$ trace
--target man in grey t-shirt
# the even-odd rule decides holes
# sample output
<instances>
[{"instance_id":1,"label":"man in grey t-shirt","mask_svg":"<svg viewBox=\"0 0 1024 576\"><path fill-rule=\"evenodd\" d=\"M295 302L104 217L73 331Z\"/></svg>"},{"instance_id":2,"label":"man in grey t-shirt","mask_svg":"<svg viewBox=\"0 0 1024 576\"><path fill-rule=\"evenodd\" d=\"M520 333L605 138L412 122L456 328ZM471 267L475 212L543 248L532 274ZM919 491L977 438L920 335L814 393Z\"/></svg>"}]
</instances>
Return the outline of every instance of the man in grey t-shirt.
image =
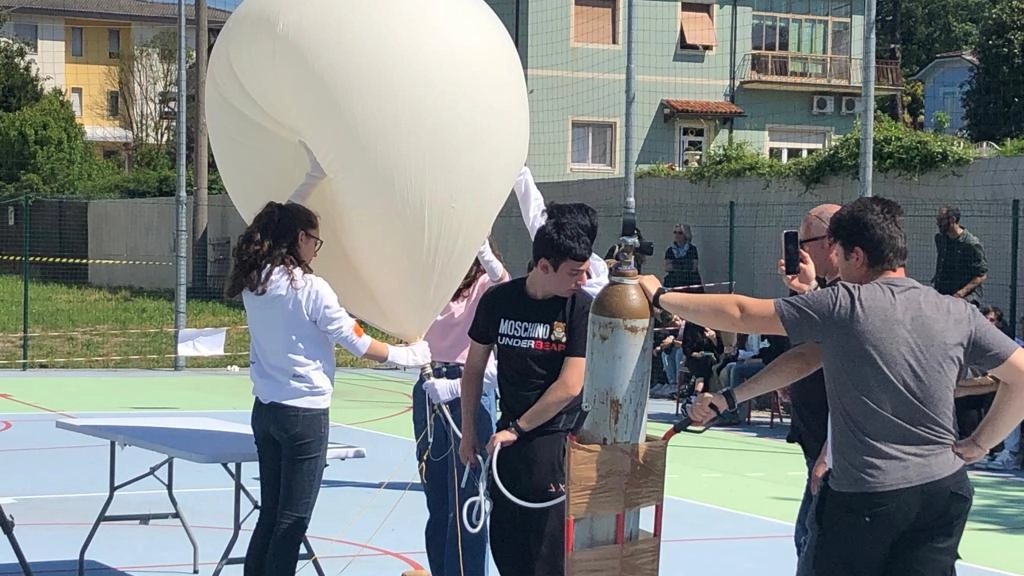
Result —
<instances>
[{"instance_id":1,"label":"man in grey t-shirt","mask_svg":"<svg viewBox=\"0 0 1024 576\"><path fill-rule=\"evenodd\" d=\"M783 334L808 342L806 372L823 365L832 424L831 450L832 470L815 509L820 529L813 554L815 573L830 575L952 575L973 492L962 463L977 461L1024 417L1024 351L982 317L976 308L963 300L947 297L905 276L906 242L900 206L892 201L870 196L845 205L830 221L828 235L837 250L841 283L828 289L774 301L734 295L702 295L665 292L651 276L640 280L656 305L690 321L719 330ZM989 414L971 437L957 442L953 413L953 390L969 365L991 373L1005 382ZM736 400L727 389L722 396L705 396L690 413L696 421L705 422L710 414L731 408Z\"/></svg>"}]
</instances>

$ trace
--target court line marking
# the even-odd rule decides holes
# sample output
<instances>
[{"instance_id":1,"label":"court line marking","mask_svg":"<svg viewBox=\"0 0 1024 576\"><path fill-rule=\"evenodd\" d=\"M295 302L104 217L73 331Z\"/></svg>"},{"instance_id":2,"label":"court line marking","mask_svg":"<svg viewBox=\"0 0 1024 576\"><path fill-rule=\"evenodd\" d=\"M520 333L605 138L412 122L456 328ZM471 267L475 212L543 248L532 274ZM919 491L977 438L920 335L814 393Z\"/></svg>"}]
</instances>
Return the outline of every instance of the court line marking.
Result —
<instances>
[{"instance_id":1,"label":"court line marking","mask_svg":"<svg viewBox=\"0 0 1024 576\"><path fill-rule=\"evenodd\" d=\"M723 512L730 513L785 526L792 527L792 523L748 512L731 509L725 507L666 494L666 498ZM332 423L331 426L347 427L364 432L395 438L412 443L413 439L397 435L340 423ZM1005 576L1024 576L1024 574L1009 572L998 569L959 560L958 564L986 571ZM180 412L191 413L227 413L250 412L244 409L229 410L180 410ZM120 413L116 411L76 411L75 414L85 414L92 413L107 414ZM0 413L0 416L6 416L10 414L30 414L39 415L40 413L23 412L19 413ZM198 491L222 491L226 489L191 489ZM62 495L50 495L50 497L67 497ZM163 494L165 490L152 491ZM128 412L134 414L141 414L145 412ZM133 492L125 492L122 494L130 494ZM106 492L101 495L106 496Z\"/></svg>"}]
</instances>

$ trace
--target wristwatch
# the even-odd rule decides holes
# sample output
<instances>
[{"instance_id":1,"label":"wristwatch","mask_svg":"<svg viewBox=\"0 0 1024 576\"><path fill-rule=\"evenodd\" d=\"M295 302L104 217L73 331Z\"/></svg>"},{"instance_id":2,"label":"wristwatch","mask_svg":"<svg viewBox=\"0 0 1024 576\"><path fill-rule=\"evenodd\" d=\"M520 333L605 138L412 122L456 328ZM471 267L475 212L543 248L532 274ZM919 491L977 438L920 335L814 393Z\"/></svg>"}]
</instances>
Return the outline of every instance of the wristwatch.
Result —
<instances>
[{"instance_id":1,"label":"wristwatch","mask_svg":"<svg viewBox=\"0 0 1024 576\"><path fill-rule=\"evenodd\" d=\"M526 433L519 424L518 419L511 422L507 430L509 430L516 434L517 437L523 437Z\"/></svg>"},{"instance_id":2,"label":"wristwatch","mask_svg":"<svg viewBox=\"0 0 1024 576\"><path fill-rule=\"evenodd\" d=\"M725 399L727 403L728 410L736 410L737 404L734 390L731 388L724 388L721 393Z\"/></svg>"},{"instance_id":3,"label":"wristwatch","mask_svg":"<svg viewBox=\"0 0 1024 576\"><path fill-rule=\"evenodd\" d=\"M663 294L670 292L663 286L659 286L655 291L653 295L651 300L652 304L655 308L661 308L660 303L660 299Z\"/></svg>"}]
</instances>

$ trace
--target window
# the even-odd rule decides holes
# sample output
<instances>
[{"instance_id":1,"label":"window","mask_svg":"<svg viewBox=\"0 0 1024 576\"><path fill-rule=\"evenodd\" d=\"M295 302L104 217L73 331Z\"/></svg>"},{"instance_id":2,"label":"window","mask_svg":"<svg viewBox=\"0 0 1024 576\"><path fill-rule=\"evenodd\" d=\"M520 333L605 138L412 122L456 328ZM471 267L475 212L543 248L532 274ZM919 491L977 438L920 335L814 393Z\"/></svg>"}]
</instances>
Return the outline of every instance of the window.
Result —
<instances>
[{"instance_id":1,"label":"window","mask_svg":"<svg viewBox=\"0 0 1024 576\"><path fill-rule=\"evenodd\" d=\"M613 123L607 122L592 122L572 121L571 169L589 169L610 170L614 168L615 127Z\"/></svg>"},{"instance_id":2,"label":"window","mask_svg":"<svg viewBox=\"0 0 1024 576\"><path fill-rule=\"evenodd\" d=\"M83 109L83 93L82 88L73 88L71 90L71 104L75 117L81 117Z\"/></svg>"},{"instance_id":3,"label":"window","mask_svg":"<svg viewBox=\"0 0 1024 576\"><path fill-rule=\"evenodd\" d=\"M824 149L828 143L829 133L819 129L809 128L805 129L793 128L770 129L768 131L768 156L773 159L784 162L798 158L803 158Z\"/></svg>"},{"instance_id":4,"label":"window","mask_svg":"<svg viewBox=\"0 0 1024 576\"><path fill-rule=\"evenodd\" d=\"M13 35L14 39L19 41L26 45L29 54L38 54L38 26L33 23L15 22L13 25Z\"/></svg>"},{"instance_id":5,"label":"window","mask_svg":"<svg viewBox=\"0 0 1024 576\"><path fill-rule=\"evenodd\" d=\"M573 13L572 39L575 44L597 44L614 45L618 44L618 12L617 8L618 0L574 0Z\"/></svg>"},{"instance_id":6,"label":"window","mask_svg":"<svg viewBox=\"0 0 1024 576\"><path fill-rule=\"evenodd\" d=\"M683 2L680 15L680 29L679 50L708 50L714 48L716 44L716 34L714 20L714 5L710 4Z\"/></svg>"},{"instance_id":7,"label":"window","mask_svg":"<svg viewBox=\"0 0 1024 576\"><path fill-rule=\"evenodd\" d=\"M677 164L678 167L683 169L699 165L703 160L704 155L707 149L708 133L706 129L703 125L695 124L680 124L678 130L678 142L679 158Z\"/></svg>"},{"instance_id":8,"label":"window","mask_svg":"<svg viewBox=\"0 0 1024 576\"><path fill-rule=\"evenodd\" d=\"M107 116L111 118L115 118L119 116L119 91L107 91Z\"/></svg>"},{"instance_id":9,"label":"window","mask_svg":"<svg viewBox=\"0 0 1024 576\"><path fill-rule=\"evenodd\" d=\"M941 93L942 101L942 111L946 113L952 121L960 116L960 98L959 91L955 88L944 88Z\"/></svg>"},{"instance_id":10,"label":"window","mask_svg":"<svg viewBox=\"0 0 1024 576\"><path fill-rule=\"evenodd\" d=\"M849 57L851 53L851 13L849 0L832 0L831 4L822 0L756 0L752 23L752 50L757 51L774 51L807 54L824 54Z\"/></svg>"},{"instance_id":11,"label":"window","mask_svg":"<svg viewBox=\"0 0 1024 576\"><path fill-rule=\"evenodd\" d=\"M84 57L84 29L80 27L72 27L70 30L71 34L70 51L70 55L73 57Z\"/></svg>"},{"instance_id":12,"label":"window","mask_svg":"<svg viewBox=\"0 0 1024 576\"><path fill-rule=\"evenodd\" d=\"M119 29L108 29L108 57L111 59L116 59L120 57L121 43L121 34Z\"/></svg>"}]
</instances>

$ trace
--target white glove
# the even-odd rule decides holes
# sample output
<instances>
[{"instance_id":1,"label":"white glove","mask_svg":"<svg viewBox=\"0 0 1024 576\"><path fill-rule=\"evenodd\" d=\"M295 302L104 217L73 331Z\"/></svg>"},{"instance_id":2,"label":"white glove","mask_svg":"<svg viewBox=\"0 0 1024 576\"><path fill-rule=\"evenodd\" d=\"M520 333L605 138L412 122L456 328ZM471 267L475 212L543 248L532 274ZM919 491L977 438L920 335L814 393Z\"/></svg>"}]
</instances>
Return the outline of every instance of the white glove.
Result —
<instances>
[{"instance_id":1,"label":"white glove","mask_svg":"<svg viewBox=\"0 0 1024 576\"><path fill-rule=\"evenodd\" d=\"M421 340L406 346L400 346L388 345L388 354L387 361L394 363L400 366L417 368L425 365L431 363L431 354L429 346L426 340Z\"/></svg>"},{"instance_id":2,"label":"white glove","mask_svg":"<svg viewBox=\"0 0 1024 576\"><path fill-rule=\"evenodd\" d=\"M428 398L437 404L444 404L460 396L461 392L461 379L450 379L432 378L425 381L423 387Z\"/></svg>"}]
</instances>

